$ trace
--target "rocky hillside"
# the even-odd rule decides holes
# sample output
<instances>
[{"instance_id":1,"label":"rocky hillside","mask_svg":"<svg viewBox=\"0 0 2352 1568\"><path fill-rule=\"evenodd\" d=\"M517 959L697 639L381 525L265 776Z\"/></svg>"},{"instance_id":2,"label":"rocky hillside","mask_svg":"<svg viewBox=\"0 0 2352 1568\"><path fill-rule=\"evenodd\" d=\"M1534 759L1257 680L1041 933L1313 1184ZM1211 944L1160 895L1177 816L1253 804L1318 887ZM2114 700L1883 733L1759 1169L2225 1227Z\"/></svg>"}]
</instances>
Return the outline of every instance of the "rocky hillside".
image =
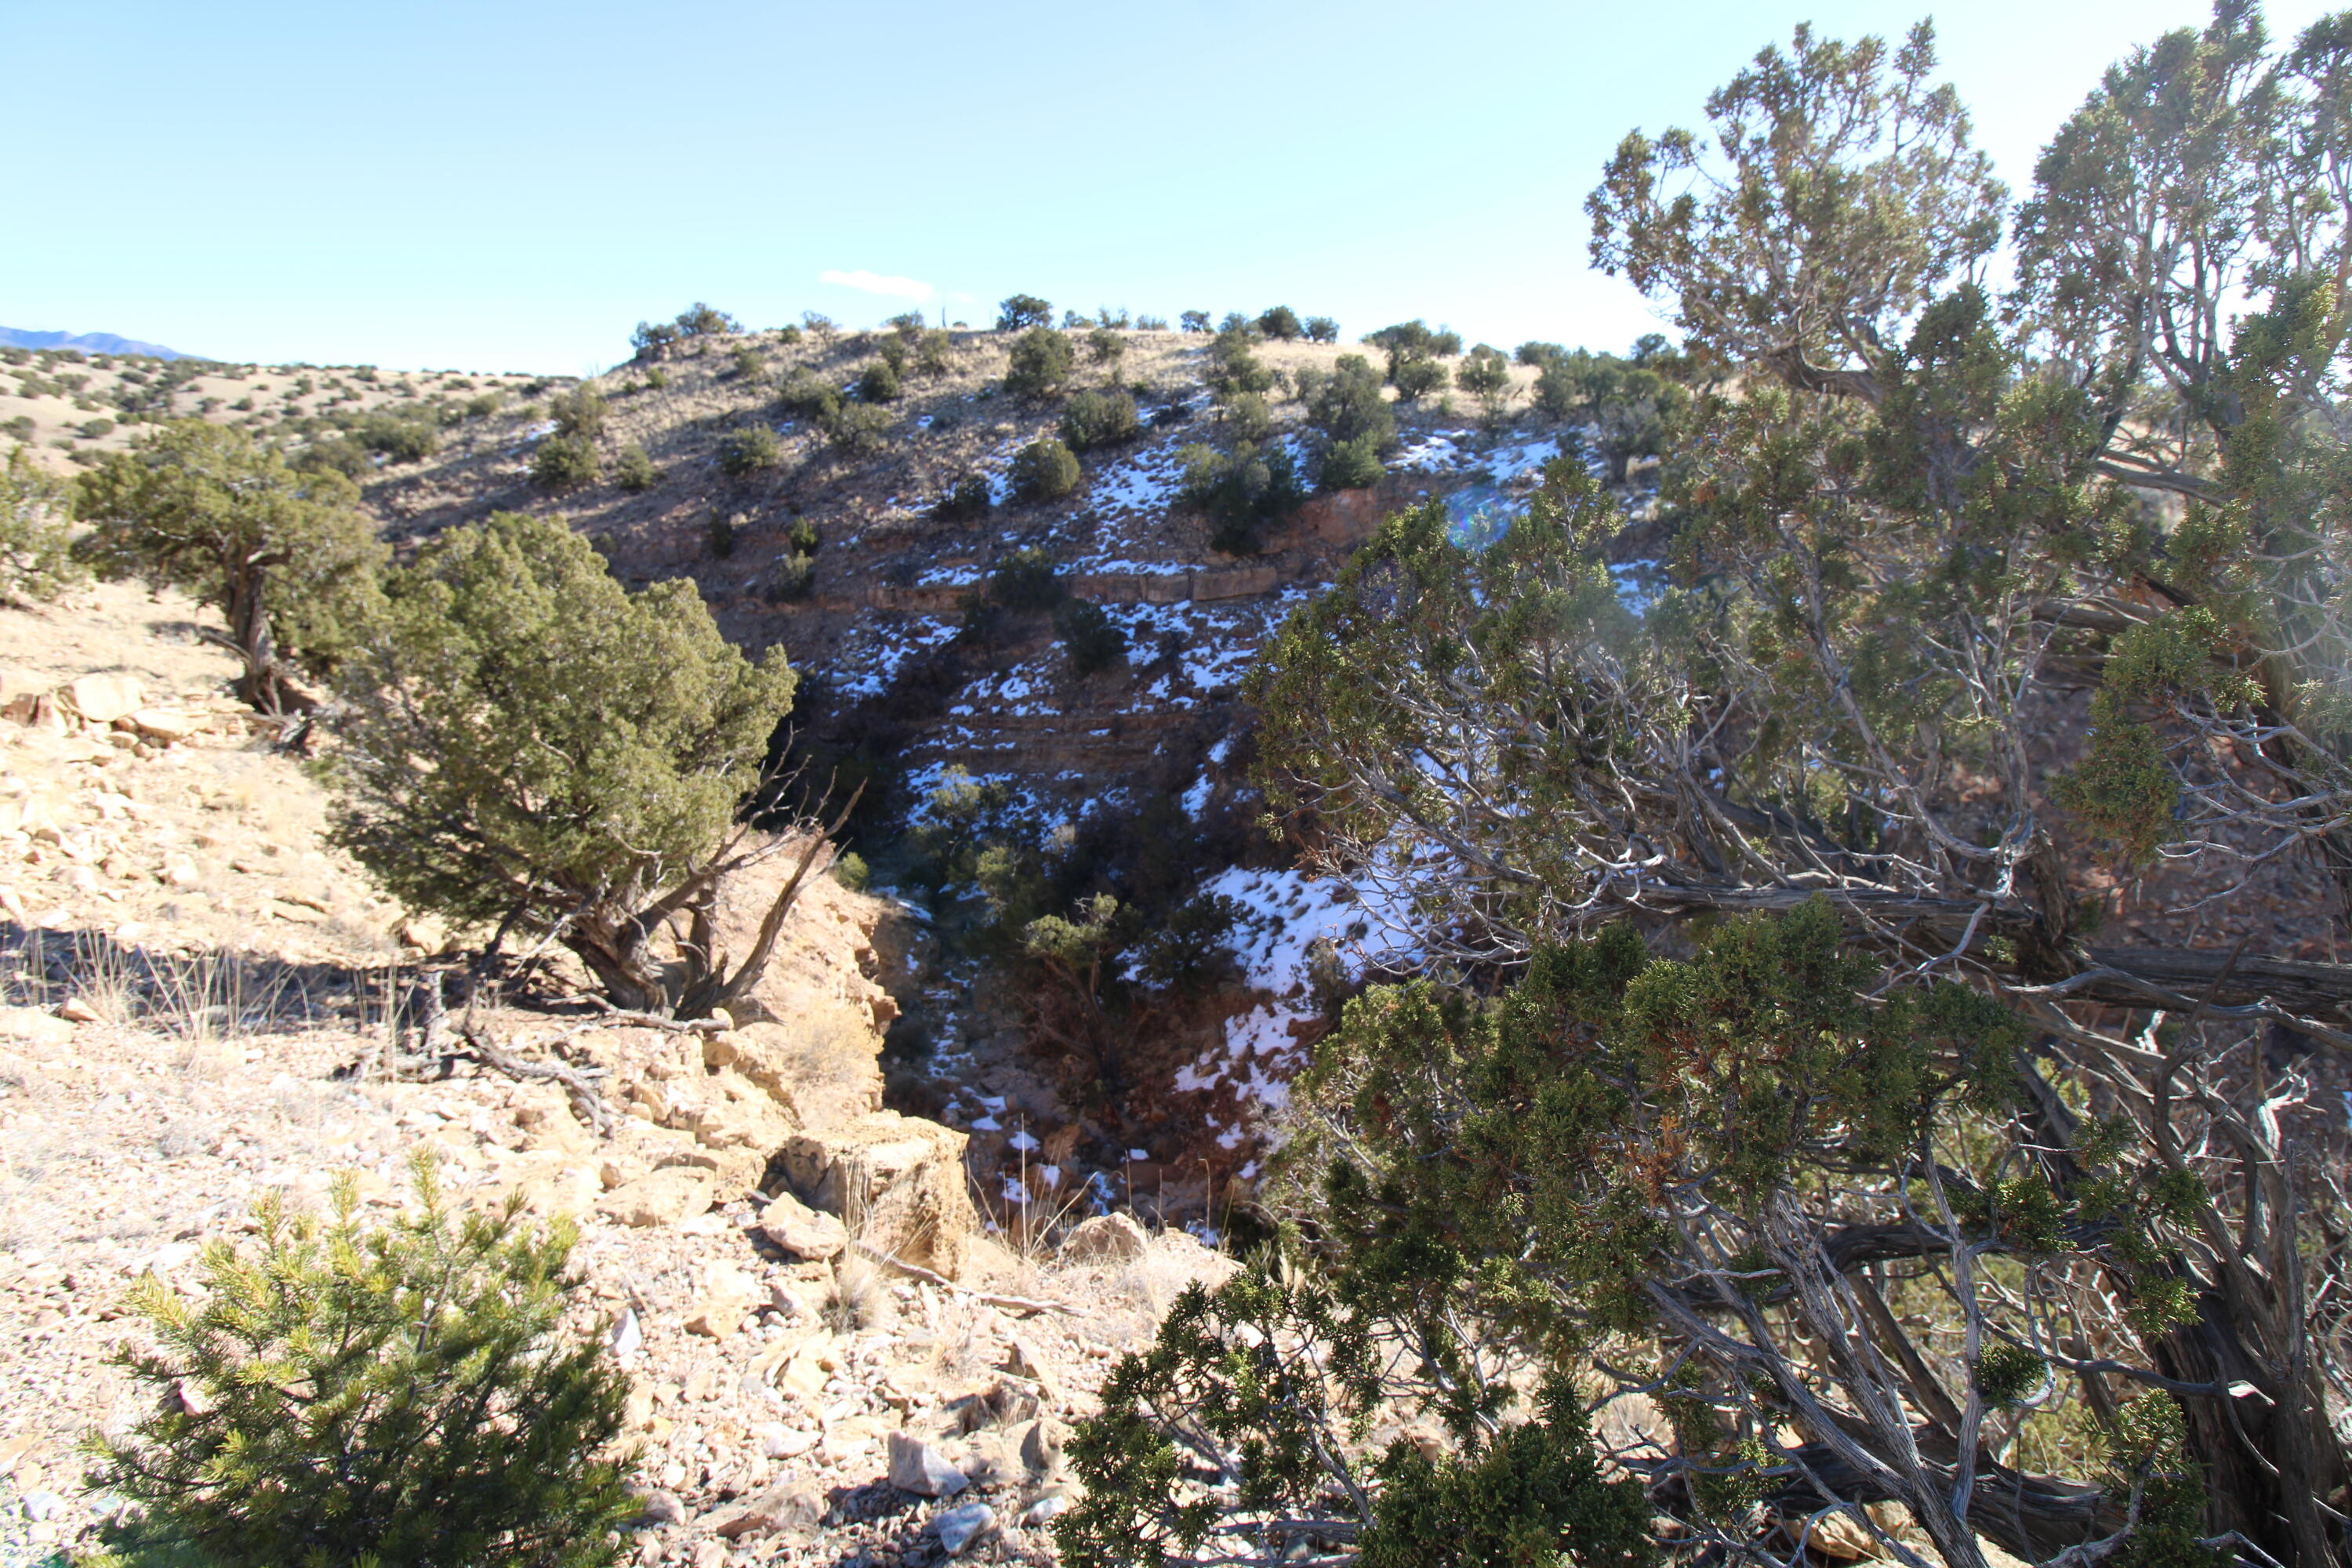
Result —
<instances>
[{"instance_id":1,"label":"rocky hillside","mask_svg":"<svg viewBox=\"0 0 2352 1568\"><path fill-rule=\"evenodd\" d=\"M42 1562L112 1505L82 1487L82 1438L126 1429L144 1398L109 1358L145 1331L122 1298L142 1274L195 1291L203 1245L240 1237L253 1200L270 1190L315 1200L337 1171L356 1171L370 1205L404 1202L406 1162L424 1152L464 1200L572 1216L582 1227L577 1324L611 1334L632 1377L641 1562L765 1562L813 1548L827 1562L877 1545L914 1563L985 1540L1012 1558L1033 1554L1063 1496L1058 1440L1115 1352L1140 1342L1182 1284L1226 1267L1199 1243L1066 1206L1057 1221L992 1231L971 1204L965 1132L885 1110L877 1052L895 1004L875 977L902 945L892 906L822 880L796 906L782 958L741 1026L662 1029L616 1025L564 998L576 977L552 972L516 1005L435 1027L417 998L437 935L402 922L319 837L324 803L299 763L259 742L219 695L228 661L190 636L191 605L105 587L47 612L0 611L6 716L0 727L0 1563Z\"/></svg>"}]
</instances>

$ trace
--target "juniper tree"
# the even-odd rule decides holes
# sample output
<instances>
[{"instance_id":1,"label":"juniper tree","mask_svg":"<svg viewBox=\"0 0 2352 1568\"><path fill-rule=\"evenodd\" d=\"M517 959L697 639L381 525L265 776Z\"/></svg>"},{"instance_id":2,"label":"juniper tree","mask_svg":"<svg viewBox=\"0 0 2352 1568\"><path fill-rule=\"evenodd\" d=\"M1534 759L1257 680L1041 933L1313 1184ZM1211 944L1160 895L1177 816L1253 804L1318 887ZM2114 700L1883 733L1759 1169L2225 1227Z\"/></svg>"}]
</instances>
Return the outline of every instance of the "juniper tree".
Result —
<instances>
[{"instance_id":1,"label":"juniper tree","mask_svg":"<svg viewBox=\"0 0 2352 1568\"><path fill-rule=\"evenodd\" d=\"M490 931L493 947L511 934L556 941L578 956L615 1005L698 1018L740 999L760 978L802 880L823 850L813 836L747 953L721 952L711 921L727 880L792 846L741 821L745 809L773 779L767 761L796 683L779 648L753 664L721 637L690 582L670 579L632 594L613 579L596 551L560 521L505 513L440 536L387 579L385 614L341 679L342 745L329 761L340 811L332 837L407 907ZM675 923L686 932L673 961L657 943Z\"/></svg>"},{"instance_id":2,"label":"juniper tree","mask_svg":"<svg viewBox=\"0 0 2352 1568\"><path fill-rule=\"evenodd\" d=\"M81 579L82 569L73 557L67 521L68 503L67 486L34 465L24 447L17 447L0 473L0 601L21 605L52 601Z\"/></svg>"},{"instance_id":3,"label":"juniper tree","mask_svg":"<svg viewBox=\"0 0 2352 1568\"><path fill-rule=\"evenodd\" d=\"M565 1336L558 1322L580 1279L566 1267L575 1234L567 1221L534 1227L514 1207L467 1214L449 1206L428 1163L417 1164L414 1205L386 1221L363 1223L354 1180L339 1178L325 1219L269 1195L257 1205L252 1243L213 1242L199 1264L200 1292L184 1298L147 1274L131 1297L156 1331L156 1348L123 1358L135 1379L159 1398L125 1439L98 1442L103 1482L134 1506L104 1528L108 1549L125 1563L257 1568L293 1562L344 1568L416 1568L466 1561L576 1568L621 1561L624 1523L638 1510L611 1447L623 1431L626 1383L598 1336Z\"/></svg>"},{"instance_id":4,"label":"juniper tree","mask_svg":"<svg viewBox=\"0 0 2352 1568\"><path fill-rule=\"evenodd\" d=\"M2101 943L2099 889L2140 873L2228 916L2236 888L2345 832L2340 387L2348 321L2326 277L2352 249L2336 180L2351 38L2331 22L2271 55L2245 7L2224 5L2211 26L2132 53L2053 142L2022 216L2022 288L1998 302L1982 287L2006 202L1920 27L1899 47L1796 35L1709 99L1712 136L1629 137L1591 200L1595 254L1671 311L1691 358L1732 377L1696 396L1664 467L1670 587L1629 606L1605 563L1627 520L1578 465L1555 463L1530 512L1484 552L1453 545L1442 505L1398 515L1279 633L1252 689L1274 805L1310 808L1321 855L1402 911L1440 979L1359 1001L1297 1093L1299 1258L1453 1424L1465 1464L1496 1432L1478 1397L1549 1366L1647 1394L1659 1415L1649 1441L1620 1456L1695 1550L1758 1554L1769 1518L1790 1539L1831 1513L1877 1534L1864 1503L1896 1500L1946 1563L1977 1564L1979 1534L2037 1561L2342 1563L2344 1331L2344 1128L2312 1089L2314 1049L2352 1046L2352 973L2213 937L2197 911L2150 910L2141 946Z\"/></svg>"},{"instance_id":5,"label":"juniper tree","mask_svg":"<svg viewBox=\"0 0 2352 1568\"><path fill-rule=\"evenodd\" d=\"M361 637L378 602L377 576L387 553L357 508L357 487L333 469L294 470L280 455L236 428L184 419L144 436L129 451L110 455L79 481L73 503L76 517L92 526L81 551L104 576L139 576L153 585L179 588L224 616L226 634L205 631L242 660L237 693L260 712L280 714L311 706L298 680L328 677Z\"/></svg>"}]
</instances>

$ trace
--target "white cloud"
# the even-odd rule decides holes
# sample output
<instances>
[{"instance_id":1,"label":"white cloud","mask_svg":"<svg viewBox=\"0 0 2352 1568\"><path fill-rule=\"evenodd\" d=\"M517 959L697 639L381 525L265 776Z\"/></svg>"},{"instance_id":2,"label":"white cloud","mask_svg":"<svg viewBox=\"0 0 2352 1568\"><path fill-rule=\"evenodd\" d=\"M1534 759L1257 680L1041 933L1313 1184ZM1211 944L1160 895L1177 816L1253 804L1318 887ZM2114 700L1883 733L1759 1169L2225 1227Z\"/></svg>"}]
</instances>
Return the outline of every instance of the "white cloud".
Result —
<instances>
[{"instance_id":1,"label":"white cloud","mask_svg":"<svg viewBox=\"0 0 2352 1568\"><path fill-rule=\"evenodd\" d=\"M848 270L828 269L820 273L820 282L867 293L919 301L929 300L936 292L931 285L910 278L877 274L866 269Z\"/></svg>"}]
</instances>

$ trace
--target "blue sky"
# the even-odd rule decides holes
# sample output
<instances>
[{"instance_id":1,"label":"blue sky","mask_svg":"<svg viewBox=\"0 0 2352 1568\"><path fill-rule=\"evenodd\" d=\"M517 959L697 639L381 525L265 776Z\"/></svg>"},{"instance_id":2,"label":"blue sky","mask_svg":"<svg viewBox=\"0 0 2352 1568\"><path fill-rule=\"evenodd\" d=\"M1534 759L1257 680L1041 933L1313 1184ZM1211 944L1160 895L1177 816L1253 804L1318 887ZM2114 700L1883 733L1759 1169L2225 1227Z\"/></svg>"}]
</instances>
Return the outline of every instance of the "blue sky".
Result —
<instances>
[{"instance_id":1,"label":"blue sky","mask_svg":"<svg viewBox=\"0 0 2352 1568\"><path fill-rule=\"evenodd\" d=\"M1698 122L1704 95L1801 19L1835 36L1901 32L1920 12L1886 4L1662 0L1647 5L1176 0L1147 5L434 3L47 5L0 3L11 165L0 234L0 325L119 332L228 358L573 373L626 357L630 325L703 299L764 326L814 308L861 325L908 308L908 298L854 286L859 274L929 290L921 303L982 325L1006 292L1160 313L1291 306L1337 317L1349 336L1415 314L1506 346L1530 337L1615 347L1656 324L1641 299L1587 268L1581 201L1627 129ZM2188 0L1983 0L1937 19L1943 61L2007 179L2021 188L2039 144L2125 47L2207 14ZM2273 32L2288 36L2325 9L2312 3L2269 6Z\"/></svg>"}]
</instances>

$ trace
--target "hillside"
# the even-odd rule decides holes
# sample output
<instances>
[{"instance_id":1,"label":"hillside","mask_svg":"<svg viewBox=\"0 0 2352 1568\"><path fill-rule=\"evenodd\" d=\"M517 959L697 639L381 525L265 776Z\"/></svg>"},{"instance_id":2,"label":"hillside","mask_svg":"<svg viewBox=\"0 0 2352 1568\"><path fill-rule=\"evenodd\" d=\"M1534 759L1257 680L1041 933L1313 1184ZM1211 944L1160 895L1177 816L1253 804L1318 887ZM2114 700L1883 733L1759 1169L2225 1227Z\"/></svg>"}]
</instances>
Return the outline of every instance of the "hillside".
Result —
<instances>
[{"instance_id":1,"label":"hillside","mask_svg":"<svg viewBox=\"0 0 2352 1568\"><path fill-rule=\"evenodd\" d=\"M914 1539L944 1506L882 1484L892 1441L920 1440L966 1473L1018 1548L1061 1500L1058 1441L1118 1351L1139 1343L1185 1282L1221 1277L1226 1262L1183 1235L1076 1229L1086 1211L992 1240L963 1197L964 1133L878 1110L882 957L898 944L892 908L824 881L802 899L761 1005L777 1022L695 1033L606 1026L562 996L583 976L563 975L476 1024L532 1060L562 1059L550 1037L601 1072L602 1133L553 1084L517 1080L456 1039L427 1047L406 991L439 938L404 922L320 837L326 801L299 762L269 746L219 694L230 661L189 636L193 605L105 586L45 610L0 610L7 715L0 728L0 1563L41 1562L110 1506L83 1488L80 1441L136 1416L135 1391L108 1356L145 1333L123 1297L146 1274L193 1293L204 1245L244 1233L254 1200L271 1191L315 1202L335 1172L356 1171L372 1210L400 1203L409 1157L429 1152L461 1202L572 1216L583 1226L575 1326L625 1321L633 1479L646 1500L641 1561L703 1563L730 1542L837 1553ZM848 1163L869 1174L862 1239L949 1282L841 1256L840 1241L767 1177L774 1155L813 1197Z\"/></svg>"}]
</instances>

